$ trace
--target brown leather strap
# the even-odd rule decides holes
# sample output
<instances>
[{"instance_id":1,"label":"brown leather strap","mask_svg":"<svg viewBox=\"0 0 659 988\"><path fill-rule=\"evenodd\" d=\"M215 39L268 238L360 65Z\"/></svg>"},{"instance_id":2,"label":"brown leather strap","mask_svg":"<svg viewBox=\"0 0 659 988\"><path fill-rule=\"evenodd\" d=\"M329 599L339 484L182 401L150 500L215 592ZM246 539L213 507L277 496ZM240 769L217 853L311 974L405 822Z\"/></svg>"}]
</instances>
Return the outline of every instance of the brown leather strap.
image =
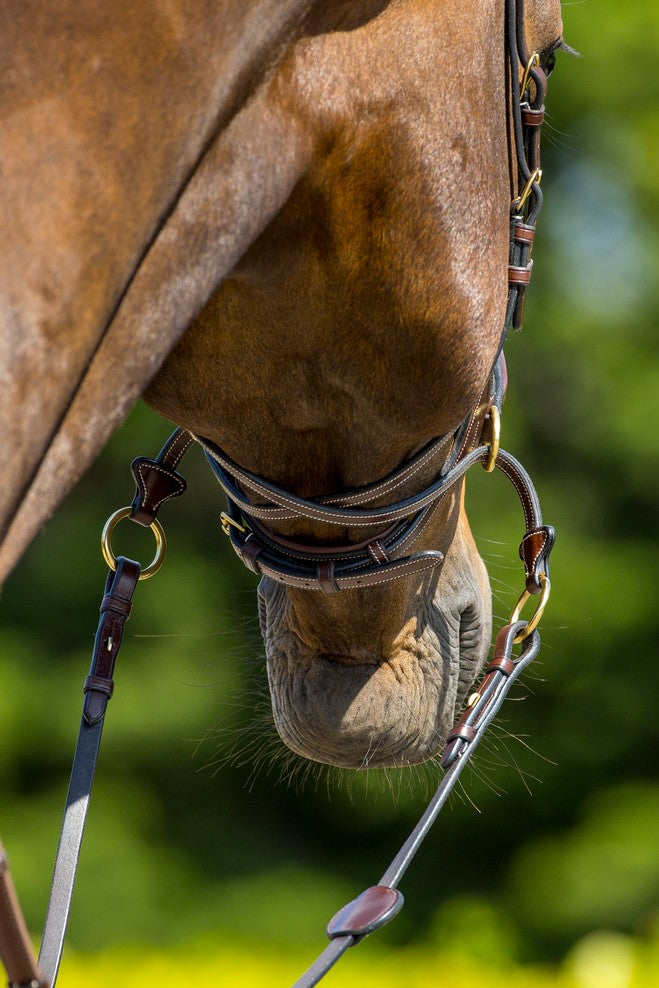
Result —
<instances>
[{"instance_id":1,"label":"brown leather strap","mask_svg":"<svg viewBox=\"0 0 659 988\"><path fill-rule=\"evenodd\" d=\"M514 238L518 243L532 244L535 236L535 228L527 225L520 221L514 223Z\"/></svg>"},{"instance_id":2,"label":"brown leather strap","mask_svg":"<svg viewBox=\"0 0 659 988\"><path fill-rule=\"evenodd\" d=\"M0 842L0 957L8 975L9 985L16 988L48 988L48 983L44 978L36 959L10 873L7 856Z\"/></svg>"},{"instance_id":3,"label":"brown leather strap","mask_svg":"<svg viewBox=\"0 0 659 988\"><path fill-rule=\"evenodd\" d=\"M524 564L526 580L526 588L529 593L536 594L543 588L540 580L541 575L549 576L549 555L555 543L556 534L554 528L548 525L543 525L527 531L519 548L519 554Z\"/></svg>"},{"instance_id":4,"label":"brown leather strap","mask_svg":"<svg viewBox=\"0 0 659 988\"><path fill-rule=\"evenodd\" d=\"M162 504L184 493L186 489L186 481L175 469L185 453L194 441L190 433L182 429L177 429L168 440L155 459L139 457L133 460L131 467L136 485L136 491L132 504L131 519L146 527L152 524Z\"/></svg>"},{"instance_id":5,"label":"brown leather strap","mask_svg":"<svg viewBox=\"0 0 659 988\"><path fill-rule=\"evenodd\" d=\"M390 561L390 559L381 542L377 539L367 543L367 548L374 560L380 565L385 564Z\"/></svg>"},{"instance_id":6,"label":"brown leather strap","mask_svg":"<svg viewBox=\"0 0 659 988\"><path fill-rule=\"evenodd\" d=\"M317 569L317 578L321 590L326 593L334 593L340 589L335 578L335 563L331 561L320 563Z\"/></svg>"},{"instance_id":7,"label":"brown leather strap","mask_svg":"<svg viewBox=\"0 0 659 988\"><path fill-rule=\"evenodd\" d=\"M527 286L530 282L532 271L532 261L529 261L528 265L524 267L512 266L508 266L508 278L509 284L522 285Z\"/></svg>"},{"instance_id":8,"label":"brown leather strap","mask_svg":"<svg viewBox=\"0 0 659 988\"><path fill-rule=\"evenodd\" d=\"M522 122L525 127L540 127L544 121L545 109L544 105L536 109L532 109L528 107L523 107L521 113Z\"/></svg>"},{"instance_id":9,"label":"brown leather strap","mask_svg":"<svg viewBox=\"0 0 659 988\"><path fill-rule=\"evenodd\" d=\"M103 718L109 700L112 696L114 686L112 675L116 659L122 641L124 626L131 612L131 601L140 568L123 562L118 568L116 572L109 575L107 585L108 592L104 594L100 609L101 616L97 630L90 672L85 682L84 690L83 716L88 725L93 725Z\"/></svg>"}]
</instances>

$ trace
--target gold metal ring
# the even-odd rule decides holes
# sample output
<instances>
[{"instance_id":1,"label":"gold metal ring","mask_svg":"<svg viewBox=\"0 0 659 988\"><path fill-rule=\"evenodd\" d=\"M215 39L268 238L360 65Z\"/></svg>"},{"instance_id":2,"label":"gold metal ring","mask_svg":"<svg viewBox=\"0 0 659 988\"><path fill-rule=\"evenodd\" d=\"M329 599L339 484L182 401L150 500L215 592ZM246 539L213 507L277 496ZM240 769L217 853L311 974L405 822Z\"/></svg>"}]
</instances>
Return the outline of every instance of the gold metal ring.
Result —
<instances>
[{"instance_id":1,"label":"gold metal ring","mask_svg":"<svg viewBox=\"0 0 659 988\"><path fill-rule=\"evenodd\" d=\"M105 560L110 569L116 572L117 564L117 558L112 549L111 540L114 529L119 522L131 515L132 507L128 506L119 509L109 517L104 526L101 536L101 549ZM166 539L164 530L159 522L155 518L149 527L153 533L156 545L156 549L154 557L150 564L141 570L139 580L145 580L155 574L162 564L166 551Z\"/></svg>"},{"instance_id":2,"label":"gold metal ring","mask_svg":"<svg viewBox=\"0 0 659 988\"><path fill-rule=\"evenodd\" d=\"M494 470L496 461L500 447L500 439L501 429L499 408L495 405L491 405L488 412L488 416L490 424L489 456L487 460L483 465L483 469L488 473Z\"/></svg>"},{"instance_id":3,"label":"gold metal ring","mask_svg":"<svg viewBox=\"0 0 659 988\"><path fill-rule=\"evenodd\" d=\"M540 184L543 171L539 168L535 168L519 194L511 203L511 208L517 212L521 211L531 193L534 184Z\"/></svg>"},{"instance_id":4,"label":"gold metal ring","mask_svg":"<svg viewBox=\"0 0 659 988\"><path fill-rule=\"evenodd\" d=\"M550 581L546 574L540 573L538 579L542 590L535 611L523 630L513 639L514 644L518 644L526 639L536 628L541 618L550 595L551 587ZM524 606L531 596L535 596L525 589L520 596L516 606L510 618L510 624L516 623Z\"/></svg>"},{"instance_id":5,"label":"gold metal ring","mask_svg":"<svg viewBox=\"0 0 659 988\"><path fill-rule=\"evenodd\" d=\"M540 66L540 58L538 53L534 52L530 57L524 72L521 85L520 92L522 96L526 90L531 73L532 68Z\"/></svg>"}]
</instances>

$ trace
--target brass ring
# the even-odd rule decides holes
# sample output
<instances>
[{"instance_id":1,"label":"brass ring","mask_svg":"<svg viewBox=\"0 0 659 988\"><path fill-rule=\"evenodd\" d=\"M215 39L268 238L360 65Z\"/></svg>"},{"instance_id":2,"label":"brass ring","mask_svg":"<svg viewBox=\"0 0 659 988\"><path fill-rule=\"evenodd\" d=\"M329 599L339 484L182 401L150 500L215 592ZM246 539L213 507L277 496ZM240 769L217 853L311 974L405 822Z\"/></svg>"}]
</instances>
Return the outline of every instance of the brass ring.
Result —
<instances>
[{"instance_id":1,"label":"brass ring","mask_svg":"<svg viewBox=\"0 0 659 988\"><path fill-rule=\"evenodd\" d=\"M513 644L518 644L525 640L536 628L541 618L550 595L551 588L551 584L549 579L545 573L540 573L538 579L542 589L540 599L532 616L524 628L513 640ZM510 624L516 623L519 619L521 611L528 600L532 595L529 591L525 589L520 596L516 606L510 618Z\"/></svg>"},{"instance_id":2,"label":"brass ring","mask_svg":"<svg viewBox=\"0 0 659 988\"><path fill-rule=\"evenodd\" d=\"M499 408L495 405L491 405L489 409L488 415L490 423L490 432L489 453L487 461L483 465L483 469L489 473L493 471L495 466L500 447L500 437L501 429Z\"/></svg>"},{"instance_id":3,"label":"brass ring","mask_svg":"<svg viewBox=\"0 0 659 988\"><path fill-rule=\"evenodd\" d=\"M130 516L132 512L132 507L128 506L119 509L109 517L104 526L101 536L101 547L104 560L114 572L117 567L117 558L112 550L111 539L115 527L122 520ZM166 551L166 539L164 530L159 522L155 518L149 527L153 533L156 545L156 549L154 557L150 564L142 569L139 576L140 581L145 580L155 574L162 564Z\"/></svg>"},{"instance_id":4,"label":"brass ring","mask_svg":"<svg viewBox=\"0 0 659 988\"><path fill-rule=\"evenodd\" d=\"M534 184L540 184L543 171L539 168L535 168L519 194L516 198L512 200L511 206L516 212L520 212L525 204L531 193Z\"/></svg>"}]
</instances>

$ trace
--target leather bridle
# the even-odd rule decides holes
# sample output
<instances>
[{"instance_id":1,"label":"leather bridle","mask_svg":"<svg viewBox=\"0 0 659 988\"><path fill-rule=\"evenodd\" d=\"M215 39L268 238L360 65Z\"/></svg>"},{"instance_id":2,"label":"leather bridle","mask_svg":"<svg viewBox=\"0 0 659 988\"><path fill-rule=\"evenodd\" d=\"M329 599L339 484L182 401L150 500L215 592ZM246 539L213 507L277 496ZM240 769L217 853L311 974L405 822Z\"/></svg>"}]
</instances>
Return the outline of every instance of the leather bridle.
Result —
<instances>
[{"instance_id":1,"label":"leather bridle","mask_svg":"<svg viewBox=\"0 0 659 988\"><path fill-rule=\"evenodd\" d=\"M537 654L540 642L536 628L549 593L549 555L556 536L552 527L543 525L536 490L522 465L499 447L498 425L507 379L501 350L510 326L521 328L525 290L531 275L531 253L536 221L541 208L539 146L546 82L537 54L526 50L523 0L505 0L505 19L511 125L512 193L507 303L498 356L477 407L453 434L435 439L385 479L357 490L315 498L301 498L242 468L209 440L178 429L155 458L139 458L132 463L137 490L132 505L115 513L103 529L103 552L110 569L103 597L90 670L84 685L85 698L39 960L35 960L3 851L0 845L0 953L13 988L53 988L57 976L107 703L112 696L114 668L137 582L158 570L164 550L164 534L156 516L163 504L184 492L186 485L177 468L184 453L197 441L227 496L228 508L221 521L237 555L251 570L292 587L330 592L377 585L404 576L429 572L442 562L443 554L435 550L412 551L445 496L475 463L502 470L518 492L526 525L519 552L525 568L525 588L510 619L497 635L493 656L480 683L448 737L442 761L445 774L418 823L378 882L334 915L327 928L330 943L293 988L312 988L344 952L393 918L404 902L397 886L464 767L503 702L510 687ZM114 526L126 516L155 532L157 555L148 567L113 553L111 541ZM277 533L276 524L299 520L370 531L359 543L310 545ZM395 499L419 473L436 465L434 481L419 492ZM539 595L539 602L530 620L520 620L520 612L529 597ZM515 644L522 645L518 656L512 655Z\"/></svg>"},{"instance_id":2,"label":"leather bridle","mask_svg":"<svg viewBox=\"0 0 659 988\"><path fill-rule=\"evenodd\" d=\"M514 198L511 203L507 302L497 358L477 406L452 435L439 437L383 480L357 490L310 499L302 498L241 467L212 441L195 435L227 497L227 512L222 515L223 528L240 560L255 573L299 589L315 589L327 592L378 585L405 576L427 572L442 562L443 554L435 549L409 553L427 527L443 498L475 462L483 462L489 471L495 463L513 481L525 505L526 527L525 541L541 526L536 497L519 464L507 454L498 455L498 423L507 384L502 349L510 327L521 329L525 293L532 271L531 251L542 200L540 185L540 127L543 121L546 78L536 53L529 55L524 34L523 2L506 2L506 49L508 55L511 93L521 68L523 73L519 97L511 98L512 143L515 151L511 177ZM303 520L346 528L353 526L379 529L360 543L311 545L277 535L272 524ZM413 496L377 507L370 506L395 495L412 477L436 462L436 477L428 487ZM527 566L527 588L532 594L540 591L536 578L530 586ZM491 440L481 444L485 430L489 431ZM546 555L540 562L546 573Z\"/></svg>"}]
</instances>

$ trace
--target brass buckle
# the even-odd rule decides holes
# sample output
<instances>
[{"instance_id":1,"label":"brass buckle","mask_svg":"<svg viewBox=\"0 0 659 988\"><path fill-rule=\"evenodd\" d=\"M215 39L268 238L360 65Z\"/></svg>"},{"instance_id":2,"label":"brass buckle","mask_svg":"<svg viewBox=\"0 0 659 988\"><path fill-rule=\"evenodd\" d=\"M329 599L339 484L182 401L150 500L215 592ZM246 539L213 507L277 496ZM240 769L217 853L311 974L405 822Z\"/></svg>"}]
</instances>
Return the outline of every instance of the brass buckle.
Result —
<instances>
[{"instance_id":1,"label":"brass buckle","mask_svg":"<svg viewBox=\"0 0 659 988\"><path fill-rule=\"evenodd\" d=\"M120 508L110 516L104 525L101 536L101 548L104 559L111 570L116 571L117 567L117 558L112 550L111 540L114 529L120 521L130 516L132 512L132 506ZM154 558L149 565L141 569L139 580L145 580L155 574L162 564L166 553L166 539L164 530L158 520L154 518L149 526L154 536L156 547Z\"/></svg>"},{"instance_id":2,"label":"brass buckle","mask_svg":"<svg viewBox=\"0 0 659 988\"><path fill-rule=\"evenodd\" d=\"M488 459L483 465L483 469L489 473L494 470L500 447L500 434L501 432L499 408L495 405L491 405L487 414L490 423L489 452Z\"/></svg>"},{"instance_id":3,"label":"brass buckle","mask_svg":"<svg viewBox=\"0 0 659 988\"><path fill-rule=\"evenodd\" d=\"M525 640L535 629L539 623L550 595L551 589L551 584L548 576L544 573L540 573L538 577L541 588L541 594L535 610L525 627L513 640L514 644L518 644ZM529 591L525 589L520 596L511 616L509 623L513 624L518 621L522 609L532 595Z\"/></svg>"},{"instance_id":4,"label":"brass buckle","mask_svg":"<svg viewBox=\"0 0 659 988\"><path fill-rule=\"evenodd\" d=\"M246 528L229 516L226 512L222 512L220 516L220 521L223 532L226 536L230 536L230 527L232 527L244 534L246 532Z\"/></svg>"},{"instance_id":5,"label":"brass buckle","mask_svg":"<svg viewBox=\"0 0 659 988\"><path fill-rule=\"evenodd\" d=\"M534 52L530 57L528 62L525 68L520 89L520 94L522 97L527 88L532 68L540 66L540 58L538 53Z\"/></svg>"},{"instance_id":6,"label":"brass buckle","mask_svg":"<svg viewBox=\"0 0 659 988\"><path fill-rule=\"evenodd\" d=\"M511 207L516 212L521 212L531 193L533 184L540 184L543 171L539 168L535 168L519 194L516 198L512 200Z\"/></svg>"}]
</instances>

